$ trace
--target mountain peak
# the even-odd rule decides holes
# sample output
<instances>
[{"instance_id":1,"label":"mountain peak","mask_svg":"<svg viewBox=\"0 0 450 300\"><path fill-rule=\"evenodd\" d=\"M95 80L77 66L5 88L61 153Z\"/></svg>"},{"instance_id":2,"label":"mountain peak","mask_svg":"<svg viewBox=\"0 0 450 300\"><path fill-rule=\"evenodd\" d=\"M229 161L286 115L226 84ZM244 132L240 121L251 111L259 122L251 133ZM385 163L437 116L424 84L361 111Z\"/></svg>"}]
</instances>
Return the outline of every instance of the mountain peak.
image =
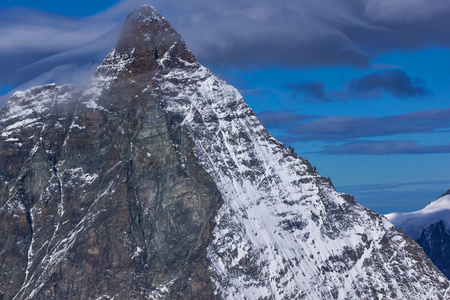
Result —
<instances>
[{"instance_id":1,"label":"mountain peak","mask_svg":"<svg viewBox=\"0 0 450 300\"><path fill-rule=\"evenodd\" d=\"M137 9L133 9L128 15L124 23L123 29L116 48L118 50L127 50L131 48L141 48L140 50L151 48L160 47L162 44L170 47L174 43L182 41L181 36L175 31L167 20L162 16L151 6L143 6Z\"/></svg>"},{"instance_id":2,"label":"mountain peak","mask_svg":"<svg viewBox=\"0 0 450 300\"><path fill-rule=\"evenodd\" d=\"M197 62L177 32L151 7L145 6L130 12L117 47L108 54L93 80L85 87L50 85L15 94L10 103L0 111L0 243L0 299L186 299L374 299L382 296L391 299L445 299L450 290L448 281L431 262L420 248L383 217L359 205L349 196L337 192L329 180L319 175L307 160L298 156L276 139L264 128L238 91Z\"/></svg>"},{"instance_id":3,"label":"mountain peak","mask_svg":"<svg viewBox=\"0 0 450 300\"><path fill-rule=\"evenodd\" d=\"M133 77L137 75L149 73L151 76L159 68L165 68L185 66L196 62L194 55L188 49L183 39L164 17L159 14L152 6L146 5L131 11L126 18L121 35L118 41L116 48L110 52L103 62L102 66L106 68L106 73L114 73L120 77ZM104 74L105 68L100 68Z\"/></svg>"},{"instance_id":4,"label":"mountain peak","mask_svg":"<svg viewBox=\"0 0 450 300\"><path fill-rule=\"evenodd\" d=\"M441 220L447 223L450 218L450 193L448 191L434 201L430 203L424 208L418 211L403 213L392 213L385 215L392 223L401 228L408 235L415 240L419 238L423 229Z\"/></svg>"},{"instance_id":5,"label":"mountain peak","mask_svg":"<svg viewBox=\"0 0 450 300\"><path fill-rule=\"evenodd\" d=\"M386 216L391 222L402 229L402 231L416 241L424 250L434 263L441 271L445 275L450 279L450 263L447 258L448 258L450 251L450 190L447 190L444 194L434 201L430 203L424 208L415 212L403 213L391 213Z\"/></svg>"}]
</instances>

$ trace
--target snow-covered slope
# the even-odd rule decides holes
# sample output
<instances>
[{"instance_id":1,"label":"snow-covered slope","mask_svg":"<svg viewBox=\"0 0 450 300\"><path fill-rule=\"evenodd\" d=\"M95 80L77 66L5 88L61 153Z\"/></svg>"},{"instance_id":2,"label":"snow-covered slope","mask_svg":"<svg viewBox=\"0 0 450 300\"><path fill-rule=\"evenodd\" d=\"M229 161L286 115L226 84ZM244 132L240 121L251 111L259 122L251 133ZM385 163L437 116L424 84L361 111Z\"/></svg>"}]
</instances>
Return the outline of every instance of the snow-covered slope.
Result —
<instances>
[{"instance_id":1,"label":"snow-covered slope","mask_svg":"<svg viewBox=\"0 0 450 300\"><path fill-rule=\"evenodd\" d=\"M419 239L423 230L433 224L442 220L449 230L450 228L450 190L444 194L421 210L407 213L392 213L385 215L391 222L402 229L404 233L405 233L415 240Z\"/></svg>"},{"instance_id":2,"label":"snow-covered slope","mask_svg":"<svg viewBox=\"0 0 450 300\"><path fill-rule=\"evenodd\" d=\"M8 158L21 149L25 163L16 170L0 162L0 166L6 175L0 178L1 205L0 213L12 219L17 215L22 225L21 246L22 256L17 258L26 272L18 286L17 299L28 299L31 292L37 295L53 295L58 292L77 293L79 289L101 298L176 299L449 299L449 281L432 264L420 247L382 216L357 204L351 196L337 192L329 179L322 177L309 163L274 138L261 124L237 90L200 65L168 22L151 8L146 6L129 14L123 36L115 50L111 51L87 90L64 94L71 88L50 86L19 94L1 113L4 138L23 139L24 130L11 125L34 120L28 139L37 145L35 151L31 144L10 146L6 139L1 154ZM67 275L80 273L96 280L81 281L67 280ZM51 103L52 110L33 109L33 103ZM56 182L47 187L47 181L37 180L38 171ZM69 98L76 109L61 112ZM14 232L9 223L0 219L0 225ZM42 212L51 211L42 218L35 207L43 207ZM38 111L45 112L47 118L41 118ZM18 244L7 237L11 247ZM53 232L42 233L53 226Z\"/></svg>"},{"instance_id":3,"label":"snow-covered slope","mask_svg":"<svg viewBox=\"0 0 450 300\"><path fill-rule=\"evenodd\" d=\"M185 69L178 69L159 75L160 92L167 111L180 116L195 142L196 157L214 179L224 199L224 204L216 218L214 238L208 252L215 271L215 281L219 292L225 299L262 299L266 298L283 299L350 299L359 298L370 299L385 297L392 299L442 298L433 288L423 288L432 284L432 277L443 283L447 280L440 273L433 273L423 276L423 272L409 267L427 260L423 253L413 251L411 241L400 233L383 217L359 205L349 196L336 192L330 181L320 176L305 159L298 156L275 139L263 127L236 89L230 86L200 65L195 64Z\"/></svg>"}]
</instances>

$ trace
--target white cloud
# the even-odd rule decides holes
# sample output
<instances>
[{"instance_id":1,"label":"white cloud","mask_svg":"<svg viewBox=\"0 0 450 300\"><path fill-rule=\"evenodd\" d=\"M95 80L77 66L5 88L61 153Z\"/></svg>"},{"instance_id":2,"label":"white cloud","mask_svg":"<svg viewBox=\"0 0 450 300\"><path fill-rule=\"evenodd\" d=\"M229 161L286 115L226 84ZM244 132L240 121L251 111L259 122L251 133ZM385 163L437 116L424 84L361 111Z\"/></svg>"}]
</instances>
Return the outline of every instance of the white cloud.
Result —
<instances>
[{"instance_id":1,"label":"white cloud","mask_svg":"<svg viewBox=\"0 0 450 300\"><path fill-rule=\"evenodd\" d=\"M1 19L0 24L0 54L13 52L16 53L53 52L64 51L91 41L99 37L120 22L109 20L92 18L76 18L65 16L56 15L44 12L16 8L14 9L5 11L0 14Z\"/></svg>"}]
</instances>

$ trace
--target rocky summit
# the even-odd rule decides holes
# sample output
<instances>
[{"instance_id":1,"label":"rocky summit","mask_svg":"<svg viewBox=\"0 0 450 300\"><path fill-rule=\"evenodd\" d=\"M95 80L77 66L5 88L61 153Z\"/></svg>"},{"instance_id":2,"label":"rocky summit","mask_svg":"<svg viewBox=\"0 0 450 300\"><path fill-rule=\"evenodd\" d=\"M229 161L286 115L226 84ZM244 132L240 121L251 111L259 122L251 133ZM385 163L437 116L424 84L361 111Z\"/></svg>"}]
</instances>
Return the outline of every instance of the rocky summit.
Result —
<instances>
[{"instance_id":1,"label":"rocky summit","mask_svg":"<svg viewBox=\"0 0 450 300\"><path fill-rule=\"evenodd\" d=\"M236 90L198 63L180 36L153 7L145 6L129 13L116 48L109 53L86 87L46 85L15 93L0 112L0 299L450 299L449 281L431 262L420 247L383 217L357 204L351 196L336 192L329 179L321 177L308 162L276 140L261 124Z\"/></svg>"}]
</instances>

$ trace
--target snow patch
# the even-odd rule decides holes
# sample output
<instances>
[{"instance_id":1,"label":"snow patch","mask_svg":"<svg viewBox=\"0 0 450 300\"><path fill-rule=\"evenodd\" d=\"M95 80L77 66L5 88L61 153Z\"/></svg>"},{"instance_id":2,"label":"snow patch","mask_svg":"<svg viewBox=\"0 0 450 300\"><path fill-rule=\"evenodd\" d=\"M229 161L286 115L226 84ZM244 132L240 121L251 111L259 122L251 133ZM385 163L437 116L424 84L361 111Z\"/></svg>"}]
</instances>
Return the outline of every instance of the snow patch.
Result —
<instances>
[{"instance_id":1,"label":"snow patch","mask_svg":"<svg viewBox=\"0 0 450 300\"><path fill-rule=\"evenodd\" d=\"M167 111L180 117L195 143L194 152L198 161L212 177L221 193L224 203L215 219L214 238L208 249L208 257L211 262L218 293L225 299L251 299L266 298L283 299L306 298L357 298L357 289L371 287L379 291L388 289L397 298L402 299L404 290L411 295L412 290L420 290L420 283L410 290L402 284L403 278L394 278L399 260L411 265L413 260L405 249L405 238L395 231L391 223L381 216L369 211L357 204L348 203L344 195L335 191L330 181L318 175L305 159L301 158L285 147L266 131L236 89L230 86L197 63L195 68L175 69L159 75L160 91ZM388 234L392 240L391 247L398 250L393 256L384 258L381 240ZM376 269L374 261L383 265L384 269ZM384 279L392 277L389 283Z\"/></svg>"}]
</instances>

